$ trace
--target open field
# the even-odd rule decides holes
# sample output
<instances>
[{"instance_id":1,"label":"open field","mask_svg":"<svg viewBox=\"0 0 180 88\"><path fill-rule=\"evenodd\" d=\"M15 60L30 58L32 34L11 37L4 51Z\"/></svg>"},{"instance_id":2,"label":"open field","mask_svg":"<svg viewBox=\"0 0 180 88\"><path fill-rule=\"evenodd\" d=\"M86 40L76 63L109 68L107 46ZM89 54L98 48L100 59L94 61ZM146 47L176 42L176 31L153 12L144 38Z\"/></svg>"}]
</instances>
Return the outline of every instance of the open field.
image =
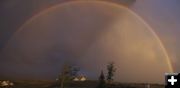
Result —
<instances>
[{"instance_id":1,"label":"open field","mask_svg":"<svg viewBox=\"0 0 180 88\"><path fill-rule=\"evenodd\" d=\"M14 84L15 84L14 87L11 88L60 88L58 84L56 82L48 81L15 81ZM86 81L82 82L70 82L65 84L65 88L97 88L97 86L98 82L96 81ZM112 85L108 85L108 88L148 88L147 85L147 84L127 83L120 83L116 82L118 83L113 83ZM150 84L150 88L164 88L164 85L156 84Z\"/></svg>"}]
</instances>

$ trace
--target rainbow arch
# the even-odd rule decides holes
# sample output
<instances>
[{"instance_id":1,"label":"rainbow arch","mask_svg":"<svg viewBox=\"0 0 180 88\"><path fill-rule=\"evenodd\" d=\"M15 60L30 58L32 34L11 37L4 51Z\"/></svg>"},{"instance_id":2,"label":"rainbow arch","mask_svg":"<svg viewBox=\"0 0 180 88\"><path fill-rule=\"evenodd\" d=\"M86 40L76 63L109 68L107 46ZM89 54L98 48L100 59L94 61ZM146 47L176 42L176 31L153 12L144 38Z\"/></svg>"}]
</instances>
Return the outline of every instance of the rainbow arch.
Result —
<instances>
[{"instance_id":1,"label":"rainbow arch","mask_svg":"<svg viewBox=\"0 0 180 88\"><path fill-rule=\"evenodd\" d=\"M170 72L173 72L173 68L171 60L162 42L158 36L155 32L150 26L151 25L149 25L137 14L128 8L122 5L117 4L115 3L104 1L96 1L92 0L94 1L72 1L61 3L58 4L47 8L48 9L45 9L34 15L24 22L12 36L7 42L7 46L8 45L11 39L21 31L22 31L25 26L29 24L34 20L44 14L48 14L49 13L53 10L57 8L58 8L69 5L69 4L84 3L102 3L108 5L110 5L114 7L126 9L128 11L136 17L142 22L143 22L145 26L147 26L149 30L153 35L156 39L160 46L160 47L162 50L166 58L165 58L167 62L168 66L168 70L169 68Z\"/></svg>"}]
</instances>

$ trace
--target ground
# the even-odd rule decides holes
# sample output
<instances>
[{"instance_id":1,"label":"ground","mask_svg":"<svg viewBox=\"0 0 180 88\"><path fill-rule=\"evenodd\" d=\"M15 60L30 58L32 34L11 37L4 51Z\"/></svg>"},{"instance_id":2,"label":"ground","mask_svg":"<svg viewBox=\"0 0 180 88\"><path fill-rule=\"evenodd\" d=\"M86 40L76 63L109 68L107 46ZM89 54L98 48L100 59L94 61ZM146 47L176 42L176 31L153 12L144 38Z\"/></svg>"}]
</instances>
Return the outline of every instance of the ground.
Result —
<instances>
[{"instance_id":1,"label":"ground","mask_svg":"<svg viewBox=\"0 0 180 88\"><path fill-rule=\"evenodd\" d=\"M14 84L15 82L15 86L12 88L59 88L61 87L57 86L57 83L52 81L15 81ZM96 88L98 81L87 81L83 82L73 82L67 83L65 88ZM147 85L148 84L129 83L121 83L115 82L117 83L114 83L107 88L148 88ZM158 84L150 84L151 87L149 88L164 88L164 85Z\"/></svg>"}]
</instances>

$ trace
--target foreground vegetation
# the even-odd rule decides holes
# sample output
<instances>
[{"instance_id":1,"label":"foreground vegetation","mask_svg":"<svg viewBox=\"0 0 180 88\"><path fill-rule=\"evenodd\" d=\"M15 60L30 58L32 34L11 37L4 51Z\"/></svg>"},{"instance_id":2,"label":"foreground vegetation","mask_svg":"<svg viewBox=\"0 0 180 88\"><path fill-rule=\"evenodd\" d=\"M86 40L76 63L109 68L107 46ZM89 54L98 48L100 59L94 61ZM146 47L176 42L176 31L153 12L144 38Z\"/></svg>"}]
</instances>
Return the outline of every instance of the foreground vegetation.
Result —
<instances>
[{"instance_id":1,"label":"foreground vegetation","mask_svg":"<svg viewBox=\"0 0 180 88\"><path fill-rule=\"evenodd\" d=\"M59 84L55 82L49 81L15 81L17 82L13 82L15 83L14 87L11 88L60 88L60 84ZM63 86L65 87L63 88L97 88L98 84L98 81L92 81L88 80L90 81L78 82L69 82ZM147 88L147 84L143 84L127 83L121 83L115 82L117 83L112 83L111 85L107 85L107 88ZM150 84L150 88L164 88L164 85L156 84Z\"/></svg>"},{"instance_id":2,"label":"foreground vegetation","mask_svg":"<svg viewBox=\"0 0 180 88\"><path fill-rule=\"evenodd\" d=\"M164 88L164 85L155 84L131 83L124 83L114 82L114 75L116 71L115 65L112 61L111 63L107 64L107 74L104 74L103 69L100 74L98 80L87 80L85 79L80 81L74 80L74 79L78 77L78 73L80 69L79 68L68 65L65 64L63 67L59 76L54 82L52 81L39 81L35 80L27 81L13 81L13 86L3 86L5 87L0 86L0 88Z\"/></svg>"}]
</instances>

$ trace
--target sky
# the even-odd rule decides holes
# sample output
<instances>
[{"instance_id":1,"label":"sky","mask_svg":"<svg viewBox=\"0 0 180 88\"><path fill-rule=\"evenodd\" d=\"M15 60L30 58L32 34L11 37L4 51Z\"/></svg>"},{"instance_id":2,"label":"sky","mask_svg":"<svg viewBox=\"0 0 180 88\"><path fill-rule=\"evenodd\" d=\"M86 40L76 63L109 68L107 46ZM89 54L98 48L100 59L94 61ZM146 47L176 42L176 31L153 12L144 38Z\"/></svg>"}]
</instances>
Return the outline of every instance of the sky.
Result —
<instances>
[{"instance_id":1,"label":"sky","mask_svg":"<svg viewBox=\"0 0 180 88\"><path fill-rule=\"evenodd\" d=\"M28 79L32 78L41 79L55 79L60 72L61 66L62 64L67 63L74 65L80 66L82 70L81 72L89 77L89 78L96 79L101 69L105 69L107 62L112 61L116 62L118 70L116 80L124 82L163 82L163 73L169 71L167 64L166 58L160 45L156 38L149 30L152 28L162 42L171 61L175 72L180 72L180 67L179 53L180 47L178 46L180 42L178 33L180 33L179 28L180 18L179 20L180 10L178 10L180 2L179 0L127 0L113 0L107 2L115 3L120 5L123 4L143 19L151 28L150 28L136 16L126 9L111 6L106 4L84 3L63 6L41 15L35 18L21 29L23 31L17 31L27 20L46 9L49 7L62 3L66 3L72 0L45 0L41 1L33 0L29 1L19 0L2 0L0 3L0 42L0 68L4 70L0 72L1 78L18 79ZM155 78L150 76L155 75ZM143 75L143 77L139 76Z\"/></svg>"}]
</instances>

